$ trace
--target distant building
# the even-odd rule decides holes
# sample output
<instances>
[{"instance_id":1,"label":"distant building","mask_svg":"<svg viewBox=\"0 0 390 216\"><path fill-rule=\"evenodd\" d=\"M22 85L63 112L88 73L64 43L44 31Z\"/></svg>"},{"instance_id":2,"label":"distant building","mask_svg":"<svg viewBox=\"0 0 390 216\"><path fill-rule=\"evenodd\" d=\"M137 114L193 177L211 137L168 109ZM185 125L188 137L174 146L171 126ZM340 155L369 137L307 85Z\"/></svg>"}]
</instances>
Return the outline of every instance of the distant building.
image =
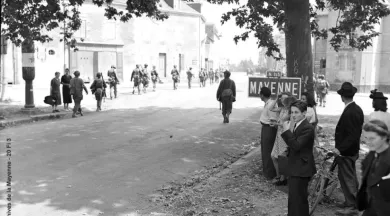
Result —
<instances>
[{"instance_id":1,"label":"distant building","mask_svg":"<svg viewBox=\"0 0 390 216\"><path fill-rule=\"evenodd\" d=\"M220 36L216 27L215 24L210 23L206 23L206 31L207 37L205 43L205 61L204 68L209 69L215 69L219 68L220 64L220 60L217 52L219 48L218 44L220 37Z\"/></svg>"},{"instance_id":2,"label":"distant building","mask_svg":"<svg viewBox=\"0 0 390 216\"><path fill-rule=\"evenodd\" d=\"M131 73L136 64L148 64L150 69L155 64L161 77L166 77L170 79L170 72L175 64L181 73L192 67L196 72L202 67L206 67L206 58L213 67L214 59L220 59L213 54L213 45L218 38L217 29L211 24L206 25L206 18L201 14L202 4L198 2L186 2L182 0L164 0L159 2L159 9L170 16L166 21L156 21L146 17L134 18L125 23L113 20L108 20L104 15L105 9L92 4L92 0L86 0L80 9L82 22L81 28L74 35L79 42L77 46L80 51L74 52L69 50L60 40L59 30L51 33L53 41L43 44L35 41L35 60L36 74L34 82L35 86L48 87L56 71L63 73L64 65L70 68L72 75L75 70L79 70L84 81L92 81L98 71L106 75L111 65L116 65L118 78L124 83L130 83ZM5 72L7 82L11 84L23 84L21 62L21 48L12 46L8 40L7 54L3 55L4 61L1 72ZM125 10L127 0L116 0L111 4L118 9Z\"/></svg>"},{"instance_id":3,"label":"distant building","mask_svg":"<svg viewBox=\"0 0 390 216\"><path fill-rule=\"evenodd\" d=\"M268 69L269 70L279 71L285 74L286 74L286 61L284 60L277 61L272 57L268 57L266 54L267 48L261 48L259 54L259 59L258 61L259 67L263 67ZM285 59L286 55L285 38L285 36L284 32L279 32L278 34L274 35L274 39L275 41L279 46L280 51Z\"/></svg>"},{"instance_id":4,"label":"distant building","mask_svg":"<svg viewBox=\"0 0 390 216\"><path fill-rule=\"evenodd\" d=\"M390 92L390 16L389 16L382 19L381 24L376 26L376 30L380 32L381 34L373 40L373 46L363 51L359 51L351 48L344 43L339 52L335 52L329 43L330 37L326 40L324 39L315 41L313 49L314 71L316 73L324 74L331 85L331 89L335 90L339 88L343 82L347 81L352 83L357 87L359 92L364 92L366 93L375 88L385 92ZM332 11L326 11L318 14L317 18L319 27L328 29L335 26L338 15L338 12Z\"/></svg>"}]
</instances>

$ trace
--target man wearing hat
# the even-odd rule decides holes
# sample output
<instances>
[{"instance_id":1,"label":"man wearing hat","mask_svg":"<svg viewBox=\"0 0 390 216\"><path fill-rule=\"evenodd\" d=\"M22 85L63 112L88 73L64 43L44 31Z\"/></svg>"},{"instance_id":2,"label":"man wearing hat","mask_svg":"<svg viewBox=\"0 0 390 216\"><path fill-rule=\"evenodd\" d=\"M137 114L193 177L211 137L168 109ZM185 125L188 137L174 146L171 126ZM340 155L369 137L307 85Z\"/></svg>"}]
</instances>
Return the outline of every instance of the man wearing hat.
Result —
<instances>
[{"instance_id":1,"label":"man wearing hat","mask_svg":"<svg viewBox=\"0 0 390 216\"><path fill-rule=\"evenodd\" d=\"M117 97L117 84L119 84L119 81L116 75L115 71L116 67L113 65L112 65L110 70L108 70L107 76L108 76L110 87L110 97L112 101L113 95L112 91L114 91L114 95L116 99Z\"/></svg>"},{"instance_id":2,"label":"man wearing hat","mask_svg":"<svg viewBox=\"0 0 390 216\"><path fill-rule=\"evenodd\" d=\"M74 73L75 77L70 80L70 92L72 96L73 94L73 99L75 103L75 105L73 109L73 113L72 117L75 118L76 118L76 113L79 111L81 115L82 116L83 116L81 108L81 101L83 98L83 94L82 90L84 89L87 95L88 93L88 91L82 79L80 77L79 79L80 73L79 71L75 71Z\"/></svg>"},{"instance_id":3,"label":"man wearing hat","mask_svg":"<svg viewBox=\"0 0 390 216\"><path fill-rule=\"evenodd\" d=\"M321 106L325 107L326 103L326 96L328 93L329 83L325 80L325 76L321 74L319 75L318 76L318 80L316 82L316 88L317 98L319 98L320 104L319 106Z\"/></svg>"},{"instance_id":4,"label":"man wearing hat","mask_svg":"<svg viewBox=\"0 0 390 216\"><path fill-rule=\"evenodd\" d=\"M369 120L373 120L375 119L383 121L387 126L389 129L390 127L390 113L387 112L388 108L387 107L387 99L382 92L378 92L376 88L375 90L372 90L371 93L370 98L373 99L373 103L372 103L374 110L374 112L369 115Z\"/></svg>"},{"instance_id":5,"label":"man wearing hat","mask_svg":"<svg viewBox=\"0 0 390 216\"><path fill-rule=\"evenodd\" d=\"M358 189L358 182L356 174L356 168L355 164L357 159L358 159L360 147L360 140L364 119L364 115L362 109L352 100L358 89L348 82L344 82L341 87L337 92L340 96L345 105L345 107L336 127L335 134L335 153L341 156L335 158L338 166L338 176L345 199L345 203L338 204L338 206L343 208L345 208L336 212L337 215L354 215L358 212L356 208L356 197Z\"/></svg>"},{"instance_id":6,"label":"man wearing hat","mask_svg":"<svg viewBox=\"0 0 390 216\"><path fill-rule=\"evenodd\" d=\"M225 72L224 70L224 78L220 83L216 96L218 101L222 102L222 114L224 119L223 123L229 123L229 115L231 114L232 110L232 103L236 101L236 89L235 82L229 78L231 74L227 69Z\"/></svg>"}]
</instances>

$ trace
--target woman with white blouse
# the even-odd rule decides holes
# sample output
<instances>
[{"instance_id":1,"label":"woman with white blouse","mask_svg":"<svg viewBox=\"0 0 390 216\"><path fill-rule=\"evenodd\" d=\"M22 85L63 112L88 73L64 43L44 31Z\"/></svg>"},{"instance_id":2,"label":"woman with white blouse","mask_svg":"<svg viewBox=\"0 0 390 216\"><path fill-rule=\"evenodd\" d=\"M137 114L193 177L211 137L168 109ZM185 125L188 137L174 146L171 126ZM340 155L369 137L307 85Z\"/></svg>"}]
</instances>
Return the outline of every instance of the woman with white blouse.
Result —
<instances>
[{"instance_id":1,"label":"woman with white blouse","mask_svg":"<svg viewBox=\"0 0 390 216\"><path fill-rule=\"evenodd\" d=\"M372 90L371 93L370 98L373 99L373 103L372 103L374 110L374 112L369 115L369 120L373 120L375 119L383 121L387 126L389 129L390 127L390 113L387 112L387 101L386 101L388 98L384 96L385 95L381 92L378 92L376 88L375 90Z\"/></svg>"}]
</instances>

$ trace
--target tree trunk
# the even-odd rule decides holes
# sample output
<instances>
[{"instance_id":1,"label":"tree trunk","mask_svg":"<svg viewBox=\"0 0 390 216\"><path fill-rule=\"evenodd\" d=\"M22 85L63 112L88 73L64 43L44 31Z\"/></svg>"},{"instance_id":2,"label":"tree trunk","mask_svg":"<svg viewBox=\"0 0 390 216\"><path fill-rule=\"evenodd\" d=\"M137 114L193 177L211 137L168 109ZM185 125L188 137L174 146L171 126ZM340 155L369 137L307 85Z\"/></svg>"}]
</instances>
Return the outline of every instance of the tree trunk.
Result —
<instances>
[{"instance_id":1,"label":"tree trunk","mask_svg":"<svg viewBox=\"0 0 390 216\"><path fill-rule=\"evenodd\" d=\"M311 28L310 27L309 0L285 0L285 6L286 24L285 28L286 54L287 76L290 77L300 77L302 80L302 92L307 92L314 94L312 62Z\"/></svg>"},{"instance_id":2,"label":"tree trunk","mask_svg":"<svg viewBox=\"0 0 390 216\"><path fill-rule=\"evenodd\" d=\"M7 84L5 78L5 66L4 68L5 64L4 62L5 56L5 54L1 54L1 94L0 101L4 101L5 100L4 96L5 97L6 86Z\"/></svg>"}]
</instances>

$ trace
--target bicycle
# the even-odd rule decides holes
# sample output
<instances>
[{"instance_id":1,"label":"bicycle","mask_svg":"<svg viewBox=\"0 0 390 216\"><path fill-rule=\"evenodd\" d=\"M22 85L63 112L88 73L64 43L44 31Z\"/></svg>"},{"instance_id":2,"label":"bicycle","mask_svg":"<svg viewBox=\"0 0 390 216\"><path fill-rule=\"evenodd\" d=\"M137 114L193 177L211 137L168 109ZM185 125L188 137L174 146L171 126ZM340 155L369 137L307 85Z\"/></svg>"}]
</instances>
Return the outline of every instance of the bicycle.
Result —
<instances>
[{"instance_id":1,"label":"bicycle","mask_svg":"<svg viewBox=\"0 0 390 216\"><path fill-rule=\"evenodd\" d=\"M313 177L309 183L308 192L309 190L308 202L309 200L309 215L312 216L317 206L322 200L325 197L330 197L333 192L338 184L338 176L335 170L337 166L336 158L341 156L337 154L322 147L317 146L317 149L321 150L325 153L318 156L323 158L318 158L319 163L316 163L317 173ZM330 160L333 159L333 161Z\"/></svg>"}]
</instances>

